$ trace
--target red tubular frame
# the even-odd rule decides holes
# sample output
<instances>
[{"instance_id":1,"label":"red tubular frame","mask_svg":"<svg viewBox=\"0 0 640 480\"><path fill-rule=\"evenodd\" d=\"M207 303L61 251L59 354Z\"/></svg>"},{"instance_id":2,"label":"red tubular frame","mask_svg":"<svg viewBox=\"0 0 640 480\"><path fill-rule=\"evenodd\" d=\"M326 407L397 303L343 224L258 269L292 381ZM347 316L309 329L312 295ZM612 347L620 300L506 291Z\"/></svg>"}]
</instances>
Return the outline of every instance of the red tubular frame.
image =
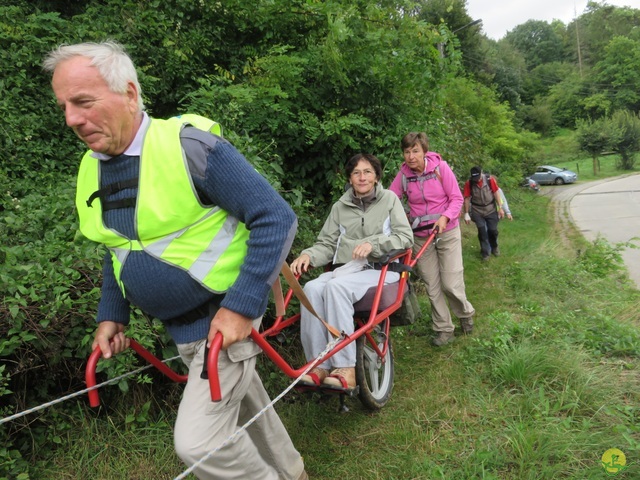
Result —
<instances>
[{"instance_id":1,"label":"red tubular frame","mask_svg":"<svg viewBox=\"0 0 640 480\"><path fill-rule=\"evenodd\" d=\"M378 313L385 278L388 268L388 263L382 267L380 277L371 307L369 319L365 322L357 318L358 327L351 335L343 337L341 341L321 359L320 363L329 358L363 335L365 335L373 350L383 359L388 349L388 342L391 322L387 322L385 329L386 339L383 349L379 348L376 341L371 335L373 328L385 320L401 306L406 288L409 272L401 272L396 299L390 306ZM286 319L281 316L277 317L273 325L261 333L252 328L251 338L286 376L297 379L312 362L307 363L299 368L293 368L274 348L267 340L268 337L276 336L285 328L296 322L300 317L300 312ZM218 332L210 346L206 361L212 401L216 402L221 400L221 393L218 374L218 358L223 342L223 336ZM172 370L147 350L132 339L131 347L143 358L172 380L184 384L187 380L187 375L180 375ZM434 240L438 230L434 230L413 260L409 249L395 256L391 260L402 259L402 263L410 267L414 267L420 257ZM96 386L96 365L102 354L99 348L96 348L89 358L86 368L85 376L87 387ZM88 394L91 407L96 407L100 404L97 390L90 390ZM285 297L285 307L293 297L293 292L290 288Z\"/></svg>"},{"instance_id":2,"label":"red tubular frame","mask_svg":"<svg viewBox=\"0 0 640 480\"><path fill-rule=\"evenodd\" d=\"M188 376L179 374L174 371L137 342L131 338L130 346L135 352L174 382L181 383L186 383ZM102 352L98 346L90 356L88 360L85 372L85 381L88 388L96 386L96 369L98 361L102 356ZM92 407L97 407L100 403L99 397L97 389L88 391L89 402Z\"/></svg>"},{"instance_id":3,"label":"red tubular frame","mask_svg":"<svg viewBox=\"0 0 640 480\"><path fill-rule=\"evenodd\" d=\"M389 264L382 266L380 277L368 319L365 324L358 320L359 327L350 336L346 336L329 352L318 362L321 363L364 334L373 349L383 360L388 348L388 339L385 343L384 348L380 349L370 333L372 329L397 310L402 304L409 272L403 272L400 277L397 296L394 302L387 308L379 312L378 311L385 279ZM292 368L272 346L265 338L276 335L284 328L290 325L299 319L299 313L285 320L281 316L277 318L273 326L261 334L254 329L251 333L251 338L276 365L286 375L291 378L297 378L309 366L311 361L297 369ZM437 232L435 230L429 237L416 256L411 260L411 250L406 251L392 258L391 260L402 258L405 265L414 267L420 257L433 241ZM221 397L217 396L214 399L213 392L220 392L217 370L208 367L210 387L212 394L212 401L220 401ZM213 360L209 360L214 356L216 363L220 348L211 347L209 351L208 366ZM286 307L294 294L290 288L285 298ZM387 322L385 330L386 338L389 339L390 322Z\"/></svg>"}]
</instances>

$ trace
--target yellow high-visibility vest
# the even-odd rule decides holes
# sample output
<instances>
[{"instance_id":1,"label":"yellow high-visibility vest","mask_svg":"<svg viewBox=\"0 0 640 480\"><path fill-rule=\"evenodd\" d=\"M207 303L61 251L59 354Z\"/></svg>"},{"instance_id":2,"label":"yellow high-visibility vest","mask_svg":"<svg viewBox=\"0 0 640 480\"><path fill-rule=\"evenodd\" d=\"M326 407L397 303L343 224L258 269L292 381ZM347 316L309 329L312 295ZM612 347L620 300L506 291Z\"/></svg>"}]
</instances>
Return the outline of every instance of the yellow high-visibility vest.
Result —
<instances>
[{"instance_id":1,"label":"yellow high-visibility vest","mask_svg":"<svg viewBox=\"0 0 640 480\"><path fill-rule=\"evenodd\" d=\"M77 184L76 201L82 234L93 241L104 244L110 249L116 279L121 289L126 292L119 275L130 251L143 251L156 258L186 271L206 288L215 293L224 293L235 282L247 252L248 230L244 224L217 206L211 207L202 206L194 189L180 142L180 131L188 125L220 135L220 125L203 117L189 114L164 120L152 119L144 138L141 154L137 197L135 201L135 226L139 240L130 240L104 225L101 201L97 200L88 205L87 200L102 187L99 182L101 161L91 156L91 150L85 154L80 165Z\"/></svg>"}]
</instances>

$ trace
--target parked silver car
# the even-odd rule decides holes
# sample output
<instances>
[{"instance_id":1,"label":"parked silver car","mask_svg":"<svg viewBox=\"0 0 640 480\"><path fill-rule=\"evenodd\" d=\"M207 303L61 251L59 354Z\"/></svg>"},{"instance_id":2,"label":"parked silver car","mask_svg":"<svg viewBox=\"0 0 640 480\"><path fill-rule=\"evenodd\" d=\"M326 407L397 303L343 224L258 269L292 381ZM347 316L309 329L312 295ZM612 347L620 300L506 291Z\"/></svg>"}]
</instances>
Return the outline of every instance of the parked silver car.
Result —
<instances>
[{"instance_id":1,"label":"parked silver car","mask_svg":"<svg viewBox=\"0 0 640 480\"><path fill-rule=\"evenodd\" d=\"M577 179L577 175L576 173L565 168L557 168L559 167L545 165L537 167L535 173L530 178L542 185L551 185L549 184L561 185L567 183L574 183Z\"/></svg>"}]
</instances>

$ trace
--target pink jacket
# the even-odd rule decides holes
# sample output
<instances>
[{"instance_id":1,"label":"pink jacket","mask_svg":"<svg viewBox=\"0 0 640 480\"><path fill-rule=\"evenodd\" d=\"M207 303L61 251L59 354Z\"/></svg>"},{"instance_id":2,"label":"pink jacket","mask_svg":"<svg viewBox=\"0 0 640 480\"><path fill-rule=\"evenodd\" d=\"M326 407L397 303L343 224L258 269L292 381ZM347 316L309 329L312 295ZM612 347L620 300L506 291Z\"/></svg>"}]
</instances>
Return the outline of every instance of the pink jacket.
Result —
<instances>
[{"instance_id":1,"label":"pink jacket","mask_svg":"<svg viewBox=\"0 0 640 480\"><path fill-rule=\"evenodd\" d=\"M448 231L459 226L459 216L464 200L454 173L437 152L427 152L425 156L425 170L421 175L417 175L404 162L389 188L401 199L406 196L410 209L410 217L412 218L435 214L444 215L450 220L444 231ZM415 232L416 236L425 237L429 235L429 229ZM406 192L403 191L403 176L406 176ZM435 222L434 220L419 223L422 225Z\"/></svg>"}]
</instances>

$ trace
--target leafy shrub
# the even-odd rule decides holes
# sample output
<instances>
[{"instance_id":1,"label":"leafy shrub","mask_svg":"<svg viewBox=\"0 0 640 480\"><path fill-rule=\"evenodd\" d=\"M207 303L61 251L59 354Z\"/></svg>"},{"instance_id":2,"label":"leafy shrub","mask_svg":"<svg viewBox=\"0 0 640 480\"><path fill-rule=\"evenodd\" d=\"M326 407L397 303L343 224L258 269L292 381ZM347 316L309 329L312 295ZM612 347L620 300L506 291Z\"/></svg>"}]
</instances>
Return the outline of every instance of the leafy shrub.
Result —
<instances>
[{"instance_id":1,"label":"leafy shrub","mask_svg":"<svg viewBox=\"0 0 640 480\"><path fill-rule=\"evenodd\" d=\"M0 70L8 73L0 81L0 88L3 93L0 97L0 116L3 120L0 130L0 167L10 178L34 178L46 171L70 172L76 166L76 157L69 156L78 145L78 141L70 130L64 127L63 119L55 104L50 85L50 80L41 70L42 56L56 44L64 39L65 22L55 13L43 13L27 6L1 5L0 13Z\"/></svg>"},{"instance_id":2,"label":"leafy shrub","mask_svg":"<svg viewBox=\"0 0 640 480\"><path fill-rule=\"evenodd\" d=\"M632 170L635 164L635 156L640 150L640 118L635 114L629 111L623 110L618 110L612 115L611 122L613 125L614 134L611 142L612 149L621 155L617 167L622 170Z\"/></svg>"},{"instance_id":3,"label":"leafy shrub","mask_svg":"<svg viewBox=\"0 0 640 480\"><path fill-rule=\"evenodd\" d=\"M579 254L578 259L580 265L589 273L598 276L603 276L622 271L624 268L621 252L625 245L621 244L612 246L607 241L602 238L598 238L587 246L587 248Z\"/></svg>"}]
</instances>

